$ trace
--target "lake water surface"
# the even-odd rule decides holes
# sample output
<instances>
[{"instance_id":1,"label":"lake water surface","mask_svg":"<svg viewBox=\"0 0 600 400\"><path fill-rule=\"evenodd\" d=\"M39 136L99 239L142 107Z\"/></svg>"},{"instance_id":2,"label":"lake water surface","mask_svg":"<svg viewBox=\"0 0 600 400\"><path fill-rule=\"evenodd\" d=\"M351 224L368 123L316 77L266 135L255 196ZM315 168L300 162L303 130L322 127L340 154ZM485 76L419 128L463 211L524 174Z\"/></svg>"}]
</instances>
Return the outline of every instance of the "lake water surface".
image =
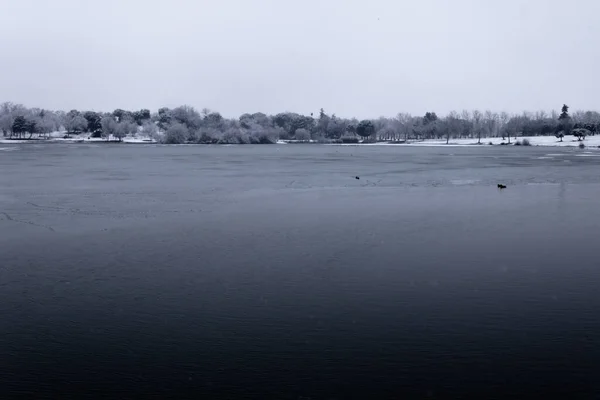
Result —
<instances>
[{"instance_id":1,"label":"lake water surface","mask_svg":"<svg viewBox=\"0 0 600 400\"><path fill-rule=\"evenodd\" d=\"M600 361L600 154L597 150L500 147L435 147L283 145L264 146L54 145L0 145L0 397L58 398L104 396L109 397L305 399L506 398L598 398ZM497 182L509 187L498 191Z\"/></svg>"}]
</instances>

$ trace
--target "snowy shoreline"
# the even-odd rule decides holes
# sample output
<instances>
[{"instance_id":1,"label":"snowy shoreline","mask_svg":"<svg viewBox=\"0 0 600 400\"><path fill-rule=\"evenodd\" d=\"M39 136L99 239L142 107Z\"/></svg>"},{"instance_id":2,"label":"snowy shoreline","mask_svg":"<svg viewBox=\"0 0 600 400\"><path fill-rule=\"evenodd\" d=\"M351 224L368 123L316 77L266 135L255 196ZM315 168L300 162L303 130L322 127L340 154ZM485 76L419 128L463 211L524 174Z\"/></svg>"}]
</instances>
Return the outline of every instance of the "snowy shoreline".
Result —
<instances>
[{"instance_id":1,"label":"snowy shoreline","mask_svg":"<svg viewBox=\"0 0 600 400\"><path fill-rule=\"evenodd\" d=\"M278 140L276 144L323 144L333 146L375 146L430 147L459 147L500 146L504 145L509 146L515 146L516 143L522 144L528 141L530 146L557 147L581 147L582 143L586 148L600 148L600 135L590 136L580 142L575 136L565 136L562 141L552 136L533 136L512 138L509 144L507 139L503 139L499 137L483 138L478 145L478 139L469 138L465 139L453 139L446 143L446 140L428 139L419 141L399 142L384 141L371 143L319 143L316 141L303 142L292 140ZM54 136L49 138L17 139L0 138L0 144L56 143L66 143L70 144L85 143L96 143L115 144L119 143L128 144L160 144L154 139L143 137L126 137L119 141L113 138L107 140L102 138L74 137L67 138Z\"/></svg>"},{"instance_id":2,"label":"snowy shoreline","mask_svg":"<svg viewBox=\"0 0 600 400\"><path fill-rule=\"evenodd\" d=\"M338 146L392 146L415 147L466 147L509 146L515 146L517 142L523 146L550 147L580 147L582 143L586 148L600 148L600 135L586 137L586 139L580 141L574 136L569 135L564 137L562 142L554 136L526 136L515 138L511 136L510 144L506 138L496 137L481 138L481 143L478 143L478 138L452 139L446 144L446 140L430 139L419 141L400 142L384 141L372 143L333 143L327 145ZM283 143L294 143L294 141L279 141ZM522 144L526 141L530 143L527 145Z\"/></svg>"},{"instance_id":3,"label":"snowy shoreline","mask_svg":"<svg viewBox=\"0 0 600 400\"><path fill-rule=\"evenodd\" d=\"M0 144L22 144L45 143L66 143L70 144L87 143L95 143L116 144L120 143L131 144L155 144L159 143L155 139L146 138L128 137L124 138L120 141L116 139L107 140L102 138L83 138L79 137L61 138L53 137L49 138L15 139L0 138Z\"/></svg>"}]
</instances>

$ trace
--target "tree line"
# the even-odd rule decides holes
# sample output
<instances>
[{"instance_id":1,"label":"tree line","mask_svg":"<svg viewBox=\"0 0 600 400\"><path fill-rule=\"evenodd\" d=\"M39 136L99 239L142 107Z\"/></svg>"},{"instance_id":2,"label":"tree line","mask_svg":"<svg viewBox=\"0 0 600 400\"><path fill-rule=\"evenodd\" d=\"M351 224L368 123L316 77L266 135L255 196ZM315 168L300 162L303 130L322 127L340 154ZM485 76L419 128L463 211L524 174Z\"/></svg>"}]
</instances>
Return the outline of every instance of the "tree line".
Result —
<instances>
[{"instance_id":1,"label":"tree line","mask_svg":"<svg viewBox=\"0 0 600 400\"><path fill-rule=\"evenodd\" d=\"M561 140L566 135L573 135L581 140L600 131L600 113L593 111L577 111L570 115L568 105L563 105L560 113L554 111L524 112L520 114L496 113L491 111L465 110L460 113L453 111L441 118L434 112L427 112L422 116L400 113L393 118L381 117L376 119L360 120L353 118L340 118L321 109L317 115L304 115L286 111L272 116L262 113L244 114L237 118L224 118L220 113L206 109L199 111L189 105L170 108L162 107L156 113L144 108L136 111L117 109L112 112L103 112L71 110L67 112L46 110L7 102L0 105L0 129L5 137L23 139L48 136L52 132L62 131L66 137L74 135L121 140L125 137L138 135L153 138L165 143L240 144L274 143L279 140L330 142L386 141L401 142L429 139L449 140L455 138L475 138L480 143L485 137L501 137L509 140L522 136L555 136Z\"/></svg>"}]
</instances>

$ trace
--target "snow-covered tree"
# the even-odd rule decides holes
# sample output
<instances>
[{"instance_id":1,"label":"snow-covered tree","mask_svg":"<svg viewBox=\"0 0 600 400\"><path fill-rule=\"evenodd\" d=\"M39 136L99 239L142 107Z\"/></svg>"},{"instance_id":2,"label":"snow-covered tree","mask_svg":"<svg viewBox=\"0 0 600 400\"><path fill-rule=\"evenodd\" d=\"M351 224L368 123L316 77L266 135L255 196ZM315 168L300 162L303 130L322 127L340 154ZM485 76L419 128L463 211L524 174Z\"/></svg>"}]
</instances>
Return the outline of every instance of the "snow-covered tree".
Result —
<instances>
[{"instance_id":1,"label":"snow-covered tree","mask_svg":"<svg viewBox=\"0 0 600 400\"><path fill-rule=\"evenodd\" d=\"M65 120L63 124L66 130L68 135L71 134L79 134L85 131L87 128L88 123L86 119L80 115L76 114L70 114L72 115L67 114Z\"/></svg>"}]
</instances>

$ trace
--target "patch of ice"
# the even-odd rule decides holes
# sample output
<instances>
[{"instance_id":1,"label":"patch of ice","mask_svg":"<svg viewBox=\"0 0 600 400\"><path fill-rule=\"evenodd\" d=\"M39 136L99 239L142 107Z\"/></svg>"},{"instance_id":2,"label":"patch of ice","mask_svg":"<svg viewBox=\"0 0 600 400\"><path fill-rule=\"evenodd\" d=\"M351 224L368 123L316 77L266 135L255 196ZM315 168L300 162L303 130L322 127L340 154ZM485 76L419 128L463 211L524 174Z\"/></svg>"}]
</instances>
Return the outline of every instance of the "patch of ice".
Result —
<instances>
[{"instance_id":1,"label":"patch of ice","mask_svg":"<svg viewBox=\"0 0 600 400\"><path fill-rule=\"evenodd\" d=\"M450 183L454 185L470 185L479 182L479 180L469 179L454 179L456 180L451 180Z\"/></svg>"},{"instance_id":2,"label":"patch of ice","mask_svg":"<svg viewBox=\"0 0 600 400\"><path fill-rule=\"evenodd\" d=\"M125 137L127 138L123 138L123 142L126 143L141 143L150 144L157 143L157 141L151 138L147 137Z\"/></svg>"},{"instance_id":3,"label":"patch of ice","mask_svg":"<svg viewBox=\"0 0 600 400\"><path fill-rule=\"evenodd\" d=\"M14 151L20 149L17 147L0 147L0 151Z\"/></svg>"},{"instance_id":4,"label":"patch of ice","mask_svg":"<svg viewBox=\"0 0 600 400\"><path fill-rule=\"evenodd\" d=\"M0 144L20 144L29 143L32 141L20 140L4 139L0 139Z\"/></svg>"}]
</instances>

